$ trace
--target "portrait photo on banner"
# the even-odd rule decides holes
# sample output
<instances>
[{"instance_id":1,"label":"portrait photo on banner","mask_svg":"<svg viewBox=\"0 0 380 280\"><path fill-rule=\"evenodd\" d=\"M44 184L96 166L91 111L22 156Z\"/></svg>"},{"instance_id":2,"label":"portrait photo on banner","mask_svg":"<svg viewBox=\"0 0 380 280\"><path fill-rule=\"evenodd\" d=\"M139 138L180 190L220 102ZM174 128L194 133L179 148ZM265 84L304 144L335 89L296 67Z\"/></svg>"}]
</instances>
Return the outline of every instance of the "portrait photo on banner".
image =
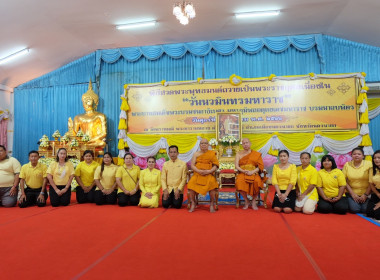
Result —
<instances>
[{"instance_id":1,"label":"portrait photo on banner","mask_svg":"<svg viewBox=\"0 0 380 280\"><path fill-rule=\"evenodd\" d=\"M216 128L216 135L217 139L221 139L225 136L233 136L239 141L241 140L242 136L241 115L241 113L217 113L217 117L216 119L217 123Z\"/></svg>"}]
</instances>

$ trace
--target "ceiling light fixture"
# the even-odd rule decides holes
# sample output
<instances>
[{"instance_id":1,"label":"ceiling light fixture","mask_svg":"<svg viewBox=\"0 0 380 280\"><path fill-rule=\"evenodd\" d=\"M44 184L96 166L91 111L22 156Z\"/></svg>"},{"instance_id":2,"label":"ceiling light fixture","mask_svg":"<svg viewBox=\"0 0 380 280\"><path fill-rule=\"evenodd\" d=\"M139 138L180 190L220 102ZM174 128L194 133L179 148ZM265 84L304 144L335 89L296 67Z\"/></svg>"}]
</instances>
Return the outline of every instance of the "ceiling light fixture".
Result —
<instances>
[{"instance_id":1,"label":"ceiling light fixture","mask_svg":"<svg viewBox=\"0 0 380 280\"><path fill-rule=\"evenodd\" d=\"M179 2L174 4L173 7L173 15L179 20L181 24L186 25L189 23L189 19L191 19L195 18L196 14L194 6L191 2L185 2L185 0L182 4Z\"/></svg>"},{"instance_id":2,"label":"ceiling light fixture","mask_svg":"<svg viewBox=\"0 0 380 280\"><path fill-rule=\"evenodd\" d=\"M116 29L120 30L125 29L132 29L145 27L154 26L156 23L156 21L147 21L145 22L140 22L127 24L119 25L116 26Z\"/></svg>"},{"instance_id":3,"label":"ceiling light fixture","mask_svg":"<svg viewBox=\"0 0 380 280\"><path fill-rule=\"evenodd\" d=\"M236 13L235 16L237 18L245 18L260 17L273 16L277 16L281 13L280 12L279 10L273 10L269 11L260 11L252 12L240 13Z\"/></svg>"},{"instance_id":4,"label":"ceiling light fixture","mask_svg":"<svg viewBox=\"0 0 380 280\"><path fill-rule=\"evenodd\" d=\"M7 56L2 58L0 58L0 64L2 64L8 62L8 61L16 58L25 54L29 53L29 48L24 48L26 49L23 49Z\"/></svg>"}]
</instances>

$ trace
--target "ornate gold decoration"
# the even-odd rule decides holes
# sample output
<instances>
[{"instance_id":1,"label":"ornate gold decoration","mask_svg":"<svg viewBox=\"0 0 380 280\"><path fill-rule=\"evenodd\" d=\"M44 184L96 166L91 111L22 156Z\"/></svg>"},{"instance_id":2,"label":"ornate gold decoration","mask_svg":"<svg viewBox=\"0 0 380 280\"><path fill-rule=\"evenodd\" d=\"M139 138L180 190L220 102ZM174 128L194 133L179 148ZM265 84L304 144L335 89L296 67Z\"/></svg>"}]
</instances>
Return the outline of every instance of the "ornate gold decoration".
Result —
<instances>
[{"instance_id":1,"label":"ornate gold decoration","mask_svg":"<svg viewBox=\"0 0 380 280\"><path fill-rule=\"evenodd\" d=\"M334 95L336 91L332 89L331 89L327 91L328 94L332 96L333 95Z\"/></svg>"},{"instance_id":2,"label":"ornate gold decoration","mask_svg":"<svg viewBox=\"0 0 380 280\"><path fill-rule=\"evenodd\" d=\"M351 87L345 83L343 82L339 87L338 85L337 89L344 94L349 91L349 90Z\"/></svg>"}]
</instances>

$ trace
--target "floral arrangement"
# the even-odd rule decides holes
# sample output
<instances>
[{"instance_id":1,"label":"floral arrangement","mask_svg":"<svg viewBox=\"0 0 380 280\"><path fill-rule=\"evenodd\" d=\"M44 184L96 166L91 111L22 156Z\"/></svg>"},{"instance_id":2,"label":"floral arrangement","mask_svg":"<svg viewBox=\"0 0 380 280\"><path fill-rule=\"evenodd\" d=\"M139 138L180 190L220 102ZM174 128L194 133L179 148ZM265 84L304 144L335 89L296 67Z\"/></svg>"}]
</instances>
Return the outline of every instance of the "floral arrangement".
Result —
<instances>
[{"instance_id":1,"label":"floral arrangement","mask_svg":"<svg viewBox=\"0 0 380 280\"><path fill-rule=\"evenodd\" d=\"M72 163L74 167L74 170L80 162L81 161L75 158L70 158L69 161L72 162Z\"/></svg>"},{"instance_id":2,"label":"floral arrangement","mask_svg":"<svg viewBox=\"0 0 380 280\"><path fill-rule=\"evenodd\" d=\"M155 168L160 170L161 171L163 166L165 162L169 160L169 158L167 155L166 150L163 150L166 152L162 153L157 153L155 157L156 159L156 163ZM131 151L130 152L134 158L134 163L142 169L146 169L147 167L147 158L143 157L139 157Z\"/></svg>"},{"instance_id":3,"label":"floral arrangement","mask_svg":"<svg viewBox=\"0 0 380 280\"><path fill-rule=\"evenodd\" d=\"M278 162L278 158L274 156L267 154L269 155L267 155L263 157L262 157L264 165L264 168L267 169L271 168L275 164Z\"/></svg>"},{"instance_id":4,"label":"floral arrangement","mask_svg":"<svg viewBox=\"0 0 380 280\"><path fill-rule=\"evenodd\" d=\"M75 139L71 140L71 141L69 145L71 147L78 147L79 145L78 141Z\"/></svg>"},{"instance_id":5,"label":"floral arrangement","mask_svg":"<svg viewBox=\"0 0 380 280\"><path fill-rule=\"evenodd\" d=\"M161 152L161 148L158 153L157 153L155 157L156 158L156 162L157 161L162 158L164 159L164 162L169 160L170 159L167 153L166 149L165 148L163 152Z\"/></svg>"},{"instance_id":6,"label":"floral arrangement","mask_svg":"<svg viewBox=\"0 0 380 280\"><path fill-rule=\"evenodd\" d=\"M70 138L65 134L62 138L61 136L61 141L66 142L66 143L70 141Z\"/></svg>"},{"instance_id":7,"label":"floral arrangement","mask_svg":"<svg viewBox=\"0 0 380 280\"><path fill-rule=\"evenodd\" d=\"M80 130L79 130L76 135L78 137L83 137L84 135L84 133Z\"/></svg>"},{"instance_id":8,"label":"floral arrangement","mask_svg":"<svg viewBox=\"0 0 380 280\"><path fill-rule=\"evenodd\" d=\"M81 139L83 142L88 142L90 139L90 137L86 134L85 133Z\"/></svg>"},{"instance_id":9,"label":"floral arrangement","mask_svg":"<svg viewBox=\"0 0 380 280\"><path fill-rule=\"evenodd\" d=\"M49 141L49 139L47 135L43 135L41 139L38 141L42 142L45 141Z\"/></svg>"},{"instance_id":10,"label":"floral arrangement","mask_svg":"<svg viewBox=\"0 0 380 280\"><path fill-rule=\"evenodd\" d=\"M136 156L134 159L134 163L142 169L146 169L147 167L147 158L141 157ZM161 172L163 165L166 161L165 157L160 157L162 158L156 159L156 163L155 168L160 170Z\"/></svg>"},{"instance_id":11,"label":"floral arrangement","mask_svg":"<svg viewBox=\"0 0 380 280\"><path fill-rule=\"evenodd\" d=\"M46 148L50 146L49 143L49 141L44 139L41 140L43 141L41 141L39 146L43 148Z\"/></svg>"},{"instance_id":12,"label":"floral arrangement","mask_svg":"<svg viewBox=\"0 0 380 280\"><path fill-rule=\"evenodd\" d=\"M235 169L235 164L233 163L227 163L223 162L221 163L220 164L219 169L222 170L231 169Z\"/></svg>"},{"instance_id":13,"label":"floral arrangement","mask_svg":"<svg viewBox=\"0 0 380 280\"><path fill-rule=\"evenodd\" d=\"M37 161L40 163L45 164L48 168L49 166L52 162L56 161L56 159L54 158L41 158ZM75 169L78 164L79 164L80 160L79 160L75 158L70 158L69 160L73 165Z\"/></svg>"},{"instance_id":14,"label":"floral arrangement","mask_svg":"<svg viewBox=\"0 0 380 280\"><path fill-rule=\"evenodd\" d=\"M277 76L275 74L271 74L268 78L269 81L274 81L274 78Z\"/></svg>"},{"instance_id":15,"label":"floral arrangement","mask_svg":"<svg viewBox=\"0 0 380 280\"><path fill-rule=\"evenodd\" d=\"M156 160L156 165L155 167L161 171L165 162L166 162L166 159L163 157L160 158Z\"/></svg>"},{"instance_id":16,"label":"floral arrangement","mask_svg":"<svg viewBox=\"0 0 380 280\"><path fill-rule=\"evenodd\" d=\"M142 169L146 169L147 167L147 158L143 157L140 157L136 156L135 158L134 156L134 161L135 165L139 166Z\"/></svg>"},{"instance_id":17,"label":"floral arrangement","mask_svg":"<svg viewBox=\"0 0 380 280\"><path fill-rule=\"evenodd\" d=\"M230 85L236 86L240 85L242 83L242 79L241 77L234 74L232 76L231 74L229 81L232 84Z\"/></svg>"},{"instance_id":18,"label":"floral arrangement","mask_svg":"<svg viewBox=\"0 0 380 280\"><path fill-rule=\"evenodd\" d=\"M53 138L57 138L61 137L61 135L59 131L60 130L56 130L53 134L52 136Z\"/></svg>"},{"instance_id":19,"label":"floral arrangement","mask_svg":"<svg viewBox=\"0 0 380 280\"><path fill-rule=\"evenodd\" d=\"M48 168L50 164L55 161L55 158L41 158L37 161L40 163L45 164Z\"/></svg>"},{"instance_id":20,"label":"floral arrangement","mask_svg":"<svg viewBox=\"0 0 380 280\"><path fill-rule=\"evenodd\" d=\"M349 153L341 155L339 155L332 153L328 153L328 155L331 155L334 159L336 163L338 169L343 169L344 166L346 162L348 162L352 160L351 153L350 151ZM315 166L318 171L319 170L321 169L321 159L315 163Z\"/></svg>"},{"instance_id":21,"label":"floral arrangement","mask_svg":"<svg viewBox=\"0 0 380 280\"><path fill-rule=\"evenodd\" d=\"M217 146L218 145L218 141L214 138L213 138L209 140L209 145L213 146Z\"/></svg>"},{"instance_id":22,"label":"floral arrangement","mask_svg":"<svg viewBox=\"0 0 380 280\"><path fill-rule=\"evenodd\" d=\"M224 138L219 139L219 143L220 143L224 146L230 146L238 144L239 142L234 136L230 135L227 135L223 137Z\"/></svg>"}]
</instances>

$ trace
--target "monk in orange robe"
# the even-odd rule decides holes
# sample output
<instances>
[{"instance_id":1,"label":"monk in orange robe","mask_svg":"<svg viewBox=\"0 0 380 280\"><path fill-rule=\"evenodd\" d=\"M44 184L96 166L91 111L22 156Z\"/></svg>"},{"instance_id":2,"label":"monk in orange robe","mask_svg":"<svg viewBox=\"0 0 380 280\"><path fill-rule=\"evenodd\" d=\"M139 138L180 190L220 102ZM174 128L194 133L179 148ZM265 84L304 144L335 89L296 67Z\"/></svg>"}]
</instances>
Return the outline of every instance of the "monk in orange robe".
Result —
<instances>
[{"instance_id":1,"label":"monk in orange robe","mask_svg":"<svg viewBox=\"0 0 380 280\"><path fill-rule=\"evenodd\" d=\"M210 198L210 212L215 212L215 201L216 189L218 188L218 184L214 175L214 173L218 167L219 163L215 151L208 150L209 144L207 139L202 139L200 143L200 151L197 151L194 155L191 162L191 167L194 172L194 174L189 181L188 184L189 193L191 205L189 212L193 212L195 209L195 194L198 193L205 195L209 192Z\"/></svg>"},{"instance_id":2,"label":"monk in orange robe","mask_svg":"<svg viewBox=\"0 0 380 280\"><path fill-rule=\"evenodd\" d=\"M253 197L252 202L252 208L257 211L258 209L256 202L257 197L261 188L263 188L263 183L259 174L264 168L263 159L262 161L261 153L254 151L250 149L251 145L250 140L246 138L242 140L242 145L244 150L238 152L236 156L235 163L235 168L240 172L237 176L235 184L236 188L244 198L245 204L243 209L248 209L249 205L248 194Z\"/></svg>"}]
</instances>

